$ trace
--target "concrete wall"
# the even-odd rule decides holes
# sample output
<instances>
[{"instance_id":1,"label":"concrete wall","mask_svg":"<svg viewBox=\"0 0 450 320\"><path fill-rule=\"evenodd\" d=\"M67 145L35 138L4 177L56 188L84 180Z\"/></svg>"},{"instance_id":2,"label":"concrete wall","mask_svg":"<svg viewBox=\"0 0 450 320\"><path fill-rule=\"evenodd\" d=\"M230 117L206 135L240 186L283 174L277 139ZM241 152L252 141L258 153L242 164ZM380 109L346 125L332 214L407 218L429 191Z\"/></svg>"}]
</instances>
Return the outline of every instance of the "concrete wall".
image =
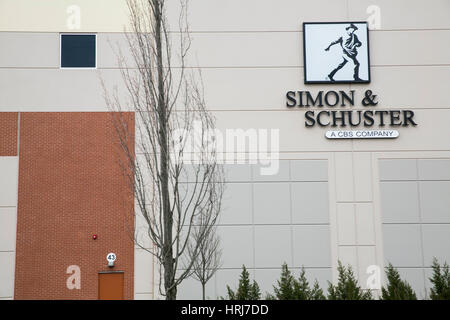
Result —
<instances>
[{"instance_id":1,"label":"concrete wall","mask_svg":"<svg viewBox=\"0 0 450 320\"><path fill-rule=\"evenodd\" d=\"M430 288L431 266L433 258L437 258L439 262L450 261L450 201L448 196L450 192L450 159L418 159L411 158L407 159L379 159L380 175L381 207L383 228L385 261L392 263L409 282L423 299Z\"/></svg>"},{"instance_id":2,"label":"concrete wall","mask_svg":"<svg viewBox=\"0 0 450 320\"><path fill-rule=\"evenodd\" d=\"M0 30L5 31L40 31L51 32L70 31L89 32L93 31L97 32L104 31L123 31L128 19L126 1L120 0L99 0L95 1L83 0L63 0L56 2L49 0L45 0L37 2L30 0L4 0L0 2Z\"/></svg>"},{"instance_id":3,"label":"concrete wall","mask_svg":"<svg viewBox=\"0 0 450 320\"><path fill-rule=\"evenodd\" d=\"M226 166L227 184L223 202L223 208L218 225L218 234L221 240L222 254L222 264L216 275L211 279L207 286L207 296L213 299L222 296L226 296L226 285L235 288L244 264L252 276L256 278L263 292L272 292L272 286L280 276L281 266L284 262L297 274L303 265L310 280L317 279L323 288L331 278L331 252L329 208L328 160L319 159L281 160L279 174L272 176L261 176L259 165L248 165L238 164ZM202 297L199 283L189 279L179 288L181 297L194 299Z\"/></svg>"}]
</instances>

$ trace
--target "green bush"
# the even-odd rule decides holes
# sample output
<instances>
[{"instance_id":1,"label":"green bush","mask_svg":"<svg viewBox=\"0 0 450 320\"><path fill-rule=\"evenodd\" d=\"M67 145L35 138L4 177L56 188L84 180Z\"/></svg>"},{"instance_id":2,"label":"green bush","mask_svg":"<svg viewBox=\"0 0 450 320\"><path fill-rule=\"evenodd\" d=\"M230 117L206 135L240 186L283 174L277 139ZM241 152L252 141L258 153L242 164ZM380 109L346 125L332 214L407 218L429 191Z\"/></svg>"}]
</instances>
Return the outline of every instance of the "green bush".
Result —
<instances>
[{"instance_id":1,"label":"green bush","mask_svg":"<svg viewBox=\"0 0 450 320\"><path fill-rule=\"evenodd\" d=\"M401 279L399 274L397 270L393 267L390 262L386 269L387 282L387 287L382 287L382 300L417 300L416 294L411 287L406 281Z\"/></svg>"},{"instance_id":2,"label":"green bush","mask_svg":"<svg viewBox=\"0 0 450 320\"><path fill-rule=\"evenodd\" d=\"M346 270L339 260L338 265L338 283L336 286L329 282L328 293L328 300L371 300L372 298L371 292L369 290L365 291L359 286L357 281L353 273L351 266L348 266Z\"/></svg>"},{"instance_id":3,"label":"green bush","mask_svg":"<svg viewBox=\"0 0 450 320\"><path fill-rule=\"evenodd\" d=\"M288 267L286 263L282 264L282 268L280 280L277 281L277 286L274 286L274 296L268 296L267 299L290 300L321 300L326 299L316 280L312 288L311 289L305 275L305 271L303 267L302 268L299 279L295 279Z\"/></svg>"},{"instance_id":4,"label":"green bush","mask_svg":"<svg viewBox=\"0 0 450 320\"><path fill-rule=\"evenodd\" d=\"M323 300L328 298L330 300L373 300L370 290L365 290L360 287L351 267L351 266L344 267L338 260L338 283L334 286L330 281L326 298L316 279L311 289L306 277L304 268L302 267L299 278L297 280L289 269L286 263L283 264L280 278L274 287L274 295L267 294L265 299L270 300ZM417 296L409 284L404 280L402 280L397 270L390 263L386 268L387 286L382 288L381 300L417 300ZM434 300L450 300L450 268L446 261L442 267L434 257L432 266L433 274L430 280L433 286L430 290L430 298ZM227 299L232 300L261 300L261 294L258 283L254 280L251 283L248 271L243 264L237 290L233 291L227 284Z\"/></svg>"},{"instance_id":5,"label":"green bush","mask_svg":"<svg viewBox=\"0 0 450 320\"><path fill-rule=\"evenodd\" d=\"M433 274L431 278L429 278L433 286L430 290L430 298L433 300L450 300L450 278L449 265L445 262L443 266L441 266L436 258L434 258L432 266Z\"/></svg>"},{"instance_id":6,"label":"green bush","mask_svg":"<svg viewBox=\"0 0 450 320\"><path fill-rule=\"evenodd\" d=\"M238 288L235 292L227 285L227 290L228 294L227 298L230 300L258 300L261 298L261 294L259 286L255 280L250 284L249 274L244 265L243 264L242 270L239 281Z\"/></svg>"},{"instance_id":7,"label":"green bush","mask_svg":"<svg viewBox=\"0 0 450 320\"><path fill-rule=\"evenodd\" d=\"M280 275L280 280L277 280L277 286L273 286L274 290L274 299L283 300L295 300L294 285L296 281L295 279L288 268L287 264L285 262L282 266L281 277Z\"/></svg>"}]
</instances>

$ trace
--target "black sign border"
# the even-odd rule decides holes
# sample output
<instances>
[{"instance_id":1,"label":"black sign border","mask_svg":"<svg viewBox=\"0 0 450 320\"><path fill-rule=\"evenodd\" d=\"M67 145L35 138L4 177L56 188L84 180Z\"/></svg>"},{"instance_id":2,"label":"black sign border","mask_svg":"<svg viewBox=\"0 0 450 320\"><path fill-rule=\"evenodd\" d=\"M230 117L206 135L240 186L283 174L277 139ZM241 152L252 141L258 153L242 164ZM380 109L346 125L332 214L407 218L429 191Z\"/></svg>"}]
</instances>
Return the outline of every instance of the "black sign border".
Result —
<instances>
[{"instance_id":1,"label":"black sign border","mask_svg":"<svg viewBox=\"0 0 450 320\"><path fill-rule=\"evenodd\" d=\"M367 21L341 21L337 22L303 22L302 28L303 38L303 57L304 79L304 84L366 84L371 82L371 75L370 71L371 67L370 62L370 49L369 30ZM306 50L306 42L305 37L306 39L305 25L310 24L352 24L350 23L359 24L365 24L367 32L367 46L368 76L368 80L361 81L349 80L324 81L308 81L307 78Z\"/></svg>"}]
</instances>

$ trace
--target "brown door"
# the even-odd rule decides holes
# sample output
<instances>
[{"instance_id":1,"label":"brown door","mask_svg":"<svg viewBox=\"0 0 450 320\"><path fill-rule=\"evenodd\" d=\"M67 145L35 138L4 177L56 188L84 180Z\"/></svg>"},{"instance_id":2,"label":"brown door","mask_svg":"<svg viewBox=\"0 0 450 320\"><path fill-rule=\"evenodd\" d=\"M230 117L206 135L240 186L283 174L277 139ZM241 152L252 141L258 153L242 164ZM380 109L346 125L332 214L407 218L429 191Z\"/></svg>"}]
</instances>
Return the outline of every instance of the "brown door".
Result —
<instances>
[{"instance_id":1,"label":"brown door","mask_svg":"<svg viewBox=\"0 0 450 320\"><path fill-rule=\"evenodd\" d=\"M98 291L100 296L98 296L99 300L123 300L123 296L124 272L115 272L113 273L99 273L99 287Z\"/></svg>"}]
</instances>

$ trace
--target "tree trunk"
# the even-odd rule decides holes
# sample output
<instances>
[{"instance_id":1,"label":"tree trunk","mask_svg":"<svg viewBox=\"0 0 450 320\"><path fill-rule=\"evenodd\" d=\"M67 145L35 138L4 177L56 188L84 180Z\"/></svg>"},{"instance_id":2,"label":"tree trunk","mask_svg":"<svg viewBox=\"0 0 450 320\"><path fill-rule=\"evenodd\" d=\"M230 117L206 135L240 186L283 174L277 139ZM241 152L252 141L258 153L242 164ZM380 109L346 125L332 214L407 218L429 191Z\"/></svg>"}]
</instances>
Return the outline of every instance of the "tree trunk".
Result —
<instances>
[{"instance_id":1,"label":"tree trunk","mask_svg":"<svg viewBox=\"0 0 450 320\"><path fill-rule=\"evenodd\" d=\"M162 203L164 230L164 243L162 252L163 256L164 278L164 285L167 300L176 300L177 289L174 285L175 274L174 265L172 242L173 217L170 207L169 174L168 134L167 107L165 99L164 72L163 64L162 35L162 3L158 0L153 0L154 6L155 32L155 36L157 65L158 85L159 137L161 150L160 161Z\"/></svg>"},{"instance_id":2,"label":"tree trunk","mask_svg":"<svg viewBox=\"0 0 450 320\"><path fill-rule=\"evenodd\" d=\"M202 282L202 299L205 300L205 287L206 283Z\"/></svg>"}]
</instances>

